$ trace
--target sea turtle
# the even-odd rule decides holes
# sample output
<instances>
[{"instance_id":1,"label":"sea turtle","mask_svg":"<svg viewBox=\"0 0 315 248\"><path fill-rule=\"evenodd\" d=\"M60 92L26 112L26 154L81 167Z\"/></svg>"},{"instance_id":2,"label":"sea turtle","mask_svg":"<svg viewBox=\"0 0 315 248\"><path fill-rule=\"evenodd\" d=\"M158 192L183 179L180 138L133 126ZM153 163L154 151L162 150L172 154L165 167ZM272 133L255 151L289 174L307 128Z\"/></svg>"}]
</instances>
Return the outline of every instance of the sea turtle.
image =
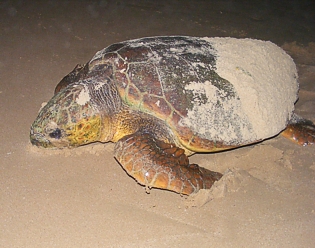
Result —
<instances>
[{"instance_id":1,"label":"sea turtle","mask_svg":"<svg viewBox=\"0 0 315 248\"><path fill-rule=\"evenodd\" d=\"M257 142L276 135L288 126L286 134L301 145L313 144L315 140L314 124L292 114L298 90L296 67L291 58L280 48L270 42L248 39L218 38L202 38L182 36L171 36L136 39L114 44L100 51L85 65L79 65L57 85L54 96L41 110L31 127L30 138L33 145L49 148L75 147L93 142L116 142L114 154L117 160L128 174L142 185L169 190L188 195L204 188L210 188L215 181L223 175L189 163L187 156L197 152L211 152L229 149Z\"/></svg>"}]
</instances>

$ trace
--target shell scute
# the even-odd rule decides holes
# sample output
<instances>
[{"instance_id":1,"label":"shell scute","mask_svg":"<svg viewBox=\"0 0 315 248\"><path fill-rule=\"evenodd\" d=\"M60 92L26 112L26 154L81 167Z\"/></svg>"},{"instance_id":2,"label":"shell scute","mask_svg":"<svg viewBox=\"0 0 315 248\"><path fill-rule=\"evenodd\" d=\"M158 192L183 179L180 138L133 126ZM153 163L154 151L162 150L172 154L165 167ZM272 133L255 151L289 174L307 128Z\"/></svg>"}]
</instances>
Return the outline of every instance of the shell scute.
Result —
<instances>
[{"instance_id":1,"label":"shell scute","mask_svg":"<svg viewBox=\"0 0 315 248\"><path fill-rule=\"evenodd\" d=\"M112 59L114 61L115 69L116 73L125 73L128 69L129 65L126 61L121 58L117 56L117 55L116 53L114 58L114 55Z\"/></svg>"},{"instance_id":2,"label":"shell scute","mask_svg":"<svg viewBox=\"0 0 315 248\"><path fill-rule=\"evenodd\" d=\"M284 128L291 114L296 97L297 81L291 75L296 75L296 70L291 58L284 54L282 50L271 43L248 39L218 38L174 37L153 37L127 41L106 48L96 54L93 63L105 64L110 63L113 67L114 81L121 97L126 104L134 109L146 112L165 121L184 146L195 151L199 151L205 147L205 152L210 147L234 146L249 143L275 135ZM286 62L281 76L277 76L270 68L277 67L279 58ZM269 128L268 118L272 110L280 116L274 123L275 128ZM284 107L284 114L278 111L276 107L284 101L289 103ZM269 103L270 94L279 104ZM265 60L257 62L257 55L261 56ZM293 87L282 87L287 81ZM266 47L263 53L259 47ZM282 75L288 75L287 79Z\"/></svg>"},{"instance_id":3,"label":"shell scute","mask_svg":"<svg viewBox=\"0 0 315 248\"><path fill-rule=\"evenodd\" d=\"M152 55L151 49L148 47L143 46L133 47L127 44L128 45L126 45L118 51L118 53L121 57L123 59L127 61L129 62L127 63L135 63L147 61L155 55L153 53Z\"/></svg>"},{"instance_id":4,"label":"shell scute","mask_svg":"<svg viewBox=\"0 0 315 248\"><path fill-rule=\"evenodd\" d=\"M160 97L153 96L148 94L145 94L143 97L143 107L144 105L146 109L149 109L155 113L156 113L156 116L164 120L168 118L171 115L172 111L172 110L169 103L167 103L165 99Z\"/></svg>"},{"instance_id":5,"label":"shell scute","mask_svg":"<svg viewBox=\"0 0 315 248\"><path fill-rule=\"evenodd\" d=\"M140 65L138 64L130 64L129 71L128 70L130 82L138 88L140 92L154 95L159 96L163 96L163 91L159 77L157 73L154 65L150 63L144 63Z\"/></svg>"}]
</instances>

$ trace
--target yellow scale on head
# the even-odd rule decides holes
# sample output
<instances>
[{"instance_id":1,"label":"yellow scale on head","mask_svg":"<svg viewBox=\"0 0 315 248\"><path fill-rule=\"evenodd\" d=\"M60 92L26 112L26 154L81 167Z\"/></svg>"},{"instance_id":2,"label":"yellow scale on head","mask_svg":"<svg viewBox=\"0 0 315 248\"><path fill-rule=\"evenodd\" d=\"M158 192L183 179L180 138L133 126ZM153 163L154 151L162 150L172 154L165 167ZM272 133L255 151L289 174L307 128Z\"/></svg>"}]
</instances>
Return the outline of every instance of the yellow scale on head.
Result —
<instances>
[{"instance_id":1,"label":"yellow scale on head","mask_svg":"<svg viewBox=\"0 0 315 248\"><path fill-rule=\"evenodd\" d=\"M85 119L83 119L79 121L74 125L67 129L66 134L67 132L67 138L72 146L77 146L89 143L95 141L99 140L99 138L101 134L101 119L99 115L98 115Z\"/></svg>"}]
</instances>

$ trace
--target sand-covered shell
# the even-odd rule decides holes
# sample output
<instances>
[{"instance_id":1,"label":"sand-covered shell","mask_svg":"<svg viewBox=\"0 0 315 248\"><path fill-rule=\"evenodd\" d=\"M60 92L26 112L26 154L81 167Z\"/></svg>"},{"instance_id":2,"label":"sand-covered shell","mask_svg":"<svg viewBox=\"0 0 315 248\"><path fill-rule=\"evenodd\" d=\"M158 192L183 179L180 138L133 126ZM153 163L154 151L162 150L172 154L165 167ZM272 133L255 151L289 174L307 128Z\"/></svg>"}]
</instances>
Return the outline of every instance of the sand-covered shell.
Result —
<instances>
[{"instance_id":1,"label":"sand-covered shell","mask_svg":"<svg viewBox=\"0 0 315 248\"><path fill-rule=\"evenodd\" d=\"M133 109L141 110L165 121L186 147L205 147L208 141L223 145L239 145L258 141L275 135L285 128L294 109L298 88L296 67L292 59L279 47L271 42L251 39L221 38L206 38L170 36L172 37L156 37L137 39L115 44L97 52L88 65L90 71L102 64L111 64L113 71L113 76L122 100Z\"/></svg>"}]
</instances>

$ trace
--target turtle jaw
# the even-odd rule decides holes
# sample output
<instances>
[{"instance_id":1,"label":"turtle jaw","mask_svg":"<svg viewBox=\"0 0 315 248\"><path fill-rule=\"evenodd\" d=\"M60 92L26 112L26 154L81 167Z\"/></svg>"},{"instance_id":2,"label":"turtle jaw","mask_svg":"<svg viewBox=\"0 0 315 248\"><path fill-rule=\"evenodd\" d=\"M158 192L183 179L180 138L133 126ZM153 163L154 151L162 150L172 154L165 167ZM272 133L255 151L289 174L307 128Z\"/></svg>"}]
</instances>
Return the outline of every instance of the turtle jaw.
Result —
<instances>
[{"instance_id":1,"label":"turtle jaw","mask_svg":"<svg viewBox=\"0 0 315 248\"><path fill-rule=\"evenodd\" d=\"M46 138L44 137L46 136L40 133L35 133L34 134L33 129L31 129L30 138L30 142L31 140L32 145L34 145L38 147L51 148L56 147Z\"/></svg>"},{"instance_id":2,"label":"turtle jaw","mask_svg":"<svg viewBox=\"0 0 315 248\"><path fill-rule=\"evenodd\" d=\"M102 126L101 117L98 115L79 120L75 123L68 124L64 125L59 125L55 122L49 119L47 120L37 119L31 127L30 132L30 140L32 144L39 147L48 148L68 148L75 147L86 144L94 142L101 141L101 136Z\"/></svg>"},{"instance_id":3,"label":"turtle jaw","mask_svg":"<svg viewBox=\"0 0 315 248\"><path fill-rule=\"evenodd\" d=\"M49 148L60 148L67 147L71 146L69 142L66 137L65 133L62 129L56 128L54 130L43 128L37 125L36 126L36 122L34 122L31 128L30 133L30 140L32 144L38 147Z\"/></svg>"},{"instance_id":4,"label":"turtle jaw","mask_svg":"<svg viewBox=\"0 0 315 248\"><path fill-rule=\"evenodd\" d=\"M38 147L49 148L64 148L68 147L69 148L77 146L76 144L72 144L68 141L66 137L54 138L49 137L44 134L40 133L32 133L32 129L30 135L30 140L32 144Z\"/></svg>"}]
</instances>

